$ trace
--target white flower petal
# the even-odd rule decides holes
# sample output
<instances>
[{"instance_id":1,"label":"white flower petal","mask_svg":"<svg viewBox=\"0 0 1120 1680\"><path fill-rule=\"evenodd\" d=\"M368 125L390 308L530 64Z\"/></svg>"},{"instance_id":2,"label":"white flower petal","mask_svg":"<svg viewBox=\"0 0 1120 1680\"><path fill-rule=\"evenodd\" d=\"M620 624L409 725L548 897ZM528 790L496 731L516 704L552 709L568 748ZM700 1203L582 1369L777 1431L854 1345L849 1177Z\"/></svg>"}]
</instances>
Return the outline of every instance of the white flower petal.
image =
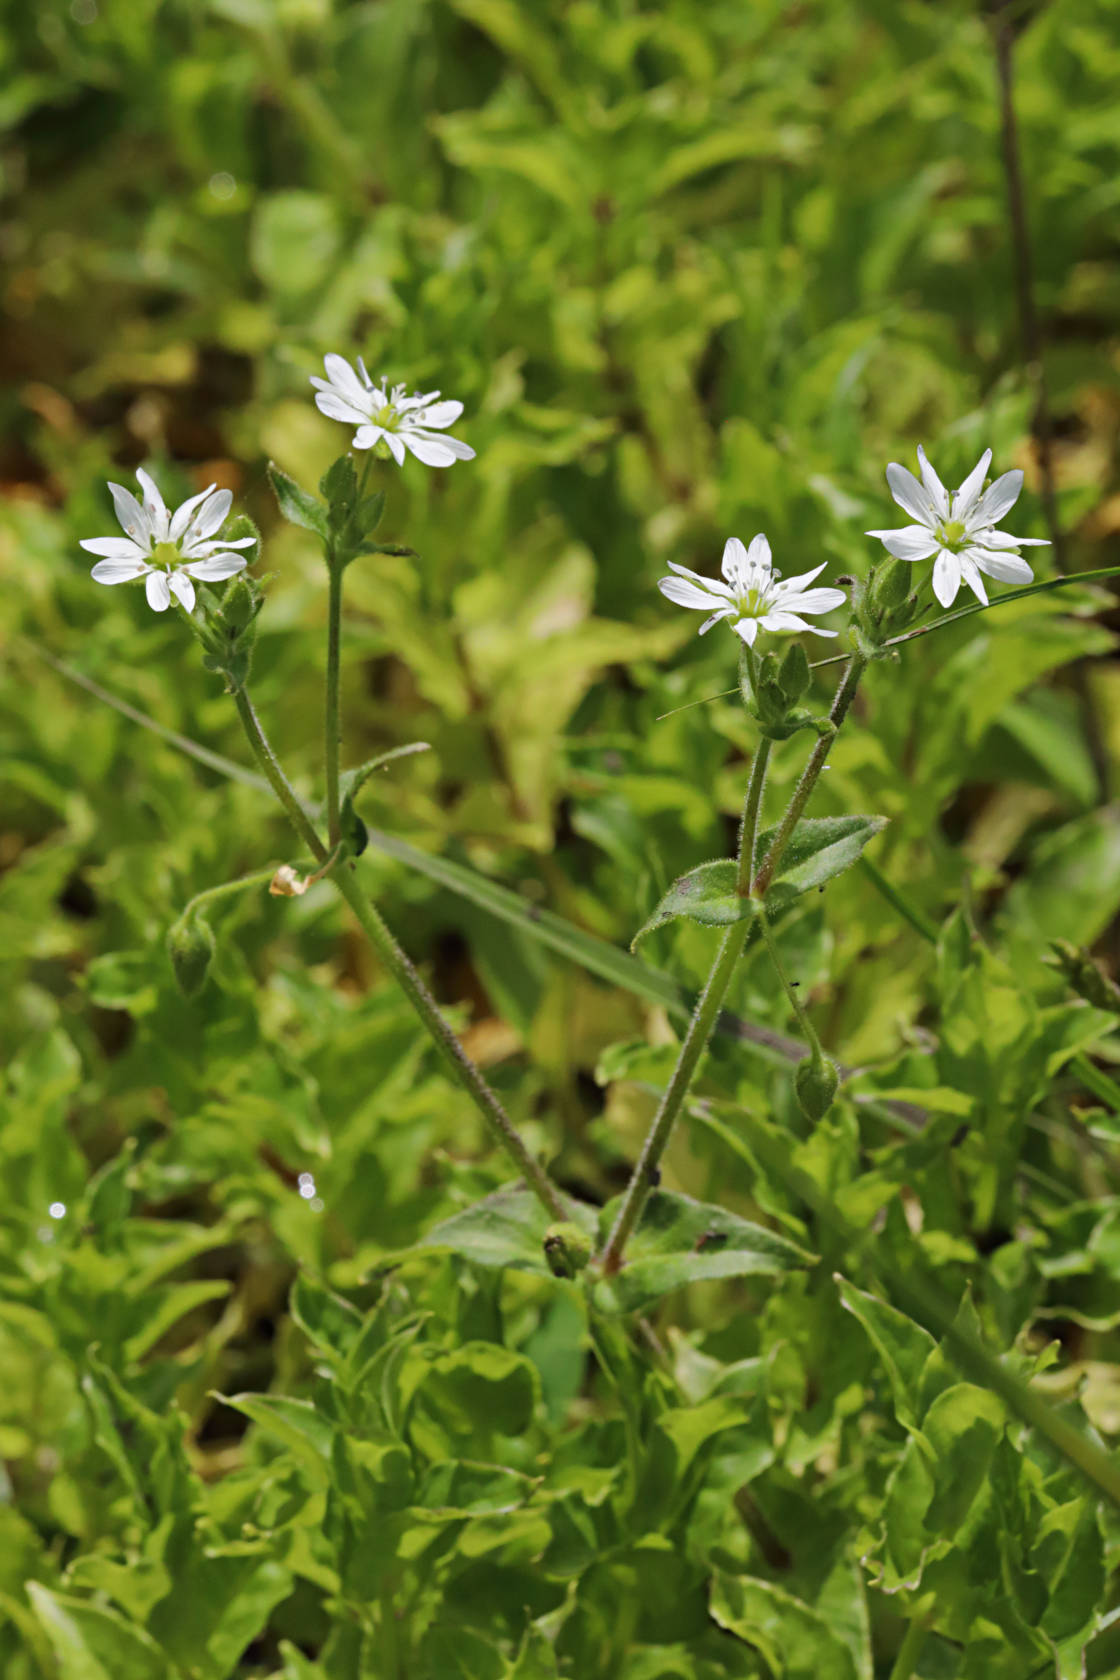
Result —
<instances>
[{"instance_id":1,"label":"white flower petal","mask_svg":"<svg viewBox=\"0 0 1120 1680\"><path fill-rule=\"evenodd\" d=\"M429 438L419 431L408 430L400 432L399 436L407 448L423 463L435 467L445 468L453 464L456 458L455 452L442 440Z\"/></svg>"},{"instance_id":2,"label":"white flower petal","mask_svg":"<svg viewBox=\"0 0 1120 1680\"><path fill-rule=\"evenodd\" d=\"M936 519L936 512L931 498L921 483L904 466L891 462L886 469L886 477L892 497L911 517L926 527L932 527Z\"/></svg>"},{"instance_id":3,"label":"white flower petal","mask_svg":"<svg viewBox=\"0 0 1120 1680\"><path fill-rule=\"evenodd\" d=\"M760 620L761 629L771 632L808 631L817 629L796 614L782 607L766 612Z\"/></svg>"},{"instance_id":4,"label":"white flower petal","mask_svg":"<svg viewBox=\"0 0 1120 1680\"><path fill-rule=\"evenodd\" d=\"M153 524L148 514L129 490L115 483L108 484L119 522L126 535L148 550L153 536Z\"/></svg>"},{"instance_id":5,"label":"white flower petal","mask_svg":"<svg viewBox=\"0 0 1120 1680\"><path fill-rule=\"evenodd\" d=\"M989 576L999 581L1021 584L1032 583L1034 575L1031 566L1019 554L1006 551L994 552L984 547L972 546L963 552L962 559L968 559Z\"/></svg>"},{"instance_id":6,"label":"white flower petal","mask_svg":"<svg viewBox=\"0 0 1120 1680\"><path fill-rule=\"evenodd\" d=\"M144 469L140 468L135 474L144 492L143 505L150 521L155 542L160 542L168 540L170 516L161 494L153 479Z\"/></svg>"},{"instance_id":7,"label":"white flower petal","mask_svg":"<svg viewBox=\"0 0 1120 1680\"><path fill-rule=\"evenodd\" d=\"M135 543L126 537L109 537L94 539L82 539L79 545L88 552L114 560L146 563L146 552Z\"/></svg>"},{"instance_id":8,"label":"white flower petal","mask_svg":"<svg viewBox=\"0 0 1120 1680\"><path fill-rule=\"evenodd\" d=\"M367 391L359 375L345 358L335 353L330 353L324 356L324 367L331 384L347 399L364 406Z\"/></svg>"},{"instance_id":9,"label":"white flower petal","mask_svg":"<svg viewBox=\"0 0 1120 1680\"><path fill-rule=\"evenodd\" d=\"M784 594L789 592L798 590L813 581L825 568L826 562L806 573L790 578L781 579L775 587Z\"/></svg>"},{"instance_id":10,"label":"white flower petal","mask_svg":"<svg viewBox=\"0 0 1120 1680\"><path fill-rule=\"evenodd\" d=\"M374 448L382 434L381 429L365 424L356 431L351 442L351 447L362 450Z\"/></svg>"},{"instance_id":11,"label":"white flower petal","mask_svg":"<svg viewBox=\"0 0 1120 1680\"><path fill-rule=\"evenodd\" d=\"M168 585L171 592L176 595L188 612L193 611L196 599L196 593L191 579L184 570L175 570L168 576Z\"/></svg>"},{"instance_id":12,"label":"white flower petal","mask_svg":"<svg viewBox=\"0 0 1120 1680\"><path fill-rule=\"evenodd\" d=\"M113 585L132 580L147 573L150 569L146 561L138 557L130 559L101 559L91 570L91 577L100 584Z\"/></svg>"},{"instance_id":13,"label":"white flower petal","mask_svg":"<svg viewBox=\"0 0 1120 1680\"><path fill-rule=\"evenodd\" d=\"M977 567L969 557L967 552L962 552L959 557L962 578L983 605L988 605L988 598L986 590Z\"/></svg>"},{"instance_id":14,"label":"white flower petal","mask_svg":"<svg viewBox=\"0 0 1120 1680\"><path fill-rule=\"evenodd\" d=\"M746 574L747 560L747 550L740 539L732 537L725 542L721 562L721 569L724 577L733 590L738 591L745 587L744 579Z\"/></svg>"},{"instance_id":15,"label":"white flower petal","mask_svg":"<svg viewBox=\"0 0 1120 1680\"><path fill-rule=\"evenodd\" d=\"M950 606L958 593L961 581L961 570L958 557L949 551L942 549L938 553L933 572L933 587L935 595L941 605L946 608Z\"/></svg>"},{"instance_id":16,"label":"white flower petal","mask_svg":"<svg viewBox=\"0 0 1120 1680\"><path fill-rule=\"evenodd\" d=\"M720 580L701 575L675 562L667 561L670 570L679 576L690 580L715 595L731 600L736 592L727 584Z\"/></svg>"},{"instance_id":17,"label":"white flower petal","mask_svg":"<svg viewBox=\"0 0 1120 1680\"><path fill-rule=\"evenodd\" d=\"M917 451L922 483L938 516L944 519L948 517L950 504L949 495L942 482L926 456L923 446L919 445Z\"/></svg>"},{"instance_id":18,"label":"white flower petal","mask_svg":"<svg viewBox=\"0 0 1120 1680\"><path fill-rule=\"evenodd\" d=\"M720 608L711 614L707 620L699 627L698 635L705 635L718 621L733 615L735 608L729 605Z\"/></svg>"},{"instance_id":19,"label":"white flower petal","mask_svg":"<svg viewBox=\"0 0 1120 1680\"><path fill-rule=\"evenodd\" d=\"M249 563L243 556L222 552L200 560L191 562L183 568L190 576L201 581L220 581L243 571Z\"/></svg>"},{"instance_id":20,"label":"white flower petal","mask_svg":"<svg viewBox=\"0 0 1120 1680\"><path fill-rule=\"evenodd\" d=\"M212 483L207 489L180 505L171 518L169 529L169 539L174 542L178 542L190 523L192 514L216 488Z\"/></svg>"},{"instance_id":21,"label":"white flower petal","mask_svg":"<svg viewBox=\"0 0 1120 1680\"><path fill-rule=\"evenodd\" d=\"M991 529L976 530L972 535L977 545L990 549L1012 549L1024 546L1050 546L1050 539L1024 538Z\"/></svg>"},{"instance_id":22,"label":"white flower petal","mask_svg":"<svg viewBox=\"0 0 1120 1680\"><path fill-rule=\"evenodd\" d=\"M424 409L420 423L426 428L443 428L452 424L461 416L464 406L462 402L453 400L444 400Z\"/></svg>"},{"instance_id":23,"label":"white flower petal","mask_svg":"<svg viewBox=\"0 0 1120 1680\"><path fill-rule=\"evenodd\" d=\"M772 553L770 545L765 535L759 532L752 540L748 548L746 557L748 565L761 567L767 571L772 570Z\"/></svg>"},{"instance_id":24,"label":"white flower petal","mask_svg":"<svg viewBox=\"0 0 1120 1680\"><path fill-rule=\"evenodd\" d=\"M734 622L733 629L748 646L753 646L758 634L759 624L755 618L745 617Z\"/></svg>"},{"instance_id":25,"label":"white flower petal","mask_svg":"<svg viewBox=\"0 0 1120 1680\"><path fill-rule=\"evenodd\" d=\"M359 408L355 402L333 390L316 392L315 402L320 411L325 415L348 424L362 425L368 423L369 413Z\"/></svg>"},{"instance_id":26,"label":"white flower petal","mask_svg":"<svg viewBox=\"0 0 1120 1680\"><path fill-rule=\"evenodd\" d=\"M880 540L889 553L899 558L911 561L918 561L928 558L938 550L938 544L927 528L919 525L893 530L878 530L865 533Z\"/></svg>"},{"instance_id":27,"label":"white flower petal","mask_svg":"<svg viewBox=\"0 0 1120 1680\"><path fill-rule=\"evenodd\" d=\"M454 436L430 434L420 427L403 426L401 434L408 446L412 447L411 440L418 438L429 444L448 450L456 459L467 460L475 458L476 453L474 449Z\"/></svg>"},{"instance_id":28,"label":"white flower petal","mask_svg":"<svg viewBox=\"0 0 1120 1680\"><path fill-rule=\"evenodd\" d=\"M197 513L192 523L189 540L205 540L214 536L228 516L233 500L232 491L224 488L216 491Z\"/></svg>"},{"instance_id":29,"label":"white flower petal","mask_svg":"<svg viewBox=\"0 0 1120 1680\"><path fill-rule=\"evenodd\" d=\"M968 518L970 529L979 529L993 526L1014 504L1022 490L1024 474L1020 469L1013 469L995 480L984 493Z\"/></svg>"},{"instance_id":30,"label":"white flower petal","mask_svg":"<svg viewBox=\"0 0 1120 1680\"><path fill-rule=\"evenodd\" d=\"M167 572L153 568L147 574L145 582L148 604L155 612L165 612L170 605L170 593Z\"/></svg>"},{"instance_id":31,"label":"white flower petal","mask_svg":"<svg viewBox=\"0 0 1120 1680\"><path fill-rule=\"evenodd\" d=\"M665 597L673 602L694 610L711 611L717 602L709 592L693 583L679 578L669 577L658 580L658 588ZM722 612L730 612L733 608L720 606L718 610Z\"/></svg>"},{"instance_id":32,"label":"white flower petal","mask_svg":"<svg viewBox=\"0 0 1120 1680\"><path fill-rule=\"evenodd\" d=\"M980 460L954 495L951 506L951 518L956 521L963 521L967 518L979 496L992 458L992 452L989 447L983 454Z\"/></svg>"},{"instance_id":33,"label":"white flower petal","mask_svg":"<svg viewBox=\"0 0 1120 1680\"><path fill-rule=\"evenodd\" d=\"M380 434L384 439L398 465L403 465L405 458L405 445L403 440L399 435L384 431ZM446 465L452 464L453 456L449 458L441 464Z\"/></svg>"},{"instance_id":34,"label":"white flower petal","mask_svg":"<svg viewBox=\"0 0 1120 1680\"><path fill-rule=\"evenodd\" d=\"M783 591L774 597L774 605L777 610L784 611L806 612L814 614L829 612L847 603L847 598L843 591L833 588L823 587L804 591Z\"/></svg>"}]
</instances>

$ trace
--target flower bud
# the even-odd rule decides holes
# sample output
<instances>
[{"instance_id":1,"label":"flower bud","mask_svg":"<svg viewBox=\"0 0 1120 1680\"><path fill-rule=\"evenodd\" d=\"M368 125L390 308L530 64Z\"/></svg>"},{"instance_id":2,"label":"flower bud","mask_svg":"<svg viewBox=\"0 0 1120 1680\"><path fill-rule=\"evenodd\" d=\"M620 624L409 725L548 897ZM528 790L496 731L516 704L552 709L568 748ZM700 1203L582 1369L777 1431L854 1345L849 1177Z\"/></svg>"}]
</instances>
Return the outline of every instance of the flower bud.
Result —
<instances>
[{"instance_id":1,"label":"flower bud","mask_svg":"<svg viewBox=\"0 0 1120 1680\"><path fill-rule=\"evenodd\" d=\"M546 1262L555 1277L572 1279L586 1267L591 1257L592 1249L591 1238L578 1226L571 1222L560 1222L550 1226L546 1232L543 1244Z\"/></svg>"},{"instance_id":2,"label":"flower bud","mask_svg":"<svg viewBox=\"0 0 1120 1680\"><path fill-rule=\"evenodd\" d=\"M870 581L869 594L871 610L874 616L879 619L889 615L901 607L909 593L912 571L909 562L893 557L876 569Z\"/></svg>"},{"instance_id":3,"label":"flower bud","mask_svg":"<svg viewBox=\"0 0 1120 1680\"><path fill-rule=\"evenodd\" d=\"M819 1121L827 1112L836 1094L839 1084L838 1070L832 1061L824 1057L817 1059L809 1057L798 1064L794 1078L795 1093L800 1107L807 1119L814 1122Z\"/></svg>"},{"instance_id":4,"label":"flower bud","mask_svg":"<svg viewBox=\"0 0 1120 1680\"><path fill-rule=\"evenodd\" d=\"M782 690L791 705L797 702L810 686L811 674L806 652L800 641L792 641L780 663L779 679Z\"/></svg>"},{"instance_id":5,"label":"flower bud","mask_svg":"<svg viewBox=\"0 0 1120 1680\"><path fill-rule=\"evenodd\" d=\"M200 914L188 911L175 922L167 934L166 945L176 982L185 996L192 997L198 994L204 985L215 950L215 939L212 929Z\"/></svg>"}]
</instances>

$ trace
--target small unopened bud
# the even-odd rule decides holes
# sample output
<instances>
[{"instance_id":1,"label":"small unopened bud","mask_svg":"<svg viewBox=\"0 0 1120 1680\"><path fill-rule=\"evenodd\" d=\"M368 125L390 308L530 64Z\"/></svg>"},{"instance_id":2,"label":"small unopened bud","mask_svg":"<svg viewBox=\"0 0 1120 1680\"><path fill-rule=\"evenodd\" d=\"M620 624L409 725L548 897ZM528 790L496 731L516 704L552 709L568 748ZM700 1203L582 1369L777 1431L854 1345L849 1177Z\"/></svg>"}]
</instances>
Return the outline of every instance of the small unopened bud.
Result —
<instances>
[{"instance_id":1,"label":"small unopened bud","mask_svg":"<svg viewBox=\"0 0 1120 1680\"><path fill-rule=\"evenodd\" d=\"M169 930L166 939L166 945L176 982L185 996L192 997L198 994L204 985L215 950L215 938L211 927L199 913L187 912L177 920Z\"/></svg>"},{"instance_id":2,"label":"small unopened bud","mask_svg":"<svg viewBox=\"0 0 1120 1680\"><path fill-rule=\"evenodd\" d=\"M908 594L912 577L912 569L907 561L893 557L877 568L871 580L869 593L872 612L879 618L890 614L902 606Z\"/></svg>"},{"instance_id":3,"label":"small unopened bud","mask_svg":"<svg viewBox=\"0 0 1120 1680\"><path fill-rule=\"evenodd\" d=\"M836 1094L839 1084L839 1075L835 1064L827 1058L816 1059L809 1057L798 1064L794 1077L795 1094L802 1111L810 1121L816 1122L826 1114Z\"/></svg>"},{"instance_id":4,"label":"small unopened bud","mask_svg":"<svg viewBox=\"0 0 1120 1680\"><path fill-rule=\"evenodd\" d=\"M591 1257L592 1245L590 1237L578 1226L571 1222L560 1222L550 1226L546 1232L543 1245L546 1262L555 1277L572 1279L586 1267Z\"/></svg>"},{"instance_id":5,"label":"small unopened bud","mask_svg":"<svg viewBox=\"0 0 1120 1680\"><path fill-rule=\"evenodd\" d=\"M799 700L809 687L811 680L811 673L805 649L799 641L792 641L789 646L781 662L779 673L780 685L788 701L792 704Z\"/></svg>"}]
</instances>

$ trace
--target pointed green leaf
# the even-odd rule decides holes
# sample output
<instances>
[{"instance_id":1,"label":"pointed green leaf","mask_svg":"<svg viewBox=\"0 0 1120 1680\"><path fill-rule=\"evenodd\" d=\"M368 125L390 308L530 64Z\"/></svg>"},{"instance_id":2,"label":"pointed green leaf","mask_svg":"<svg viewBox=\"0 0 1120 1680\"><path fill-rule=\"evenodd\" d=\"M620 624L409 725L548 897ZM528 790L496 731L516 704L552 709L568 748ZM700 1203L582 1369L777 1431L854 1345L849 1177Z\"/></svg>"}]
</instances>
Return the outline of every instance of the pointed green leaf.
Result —
<instances>
[{"instance_id":1,"label":"pointed green leaf","mask_svg":"<svg viewBox=\"0 0 1120 1680\"><path fill-rule=\"evenodd\" d=\"M718 1625L759 1651L773 1674L785 1680L858 1680L854 1657L833 1631L827 1618L784 1589L764 1580L717 1574L712 1588L711 1613Z\"/></svg>"},{"instance_id":2,"label":"pointed green leaf","mask_svg":"<svg viewBox=\"0 0 1120 1680\"><path fill-rule=\"evenodd\" d=\"M651 916L635 935L631 943L632 950L651 932L673 919L683 917L706 926L726 926L754 917L756 905L737 891L738 865L735 859L717 859L699 865L676 879Z\"/></svg>"},{"instance_id":3,"label":"pointed green leaf","mask_svg":"<svg viewBox=\"0 0 1120 1680\"><path fill-rule=\"evenodd\" d=\"M35 1614L47 1633L57 1661L60 1680L168 1680L171 1672L167 1658L143 1629L130 1623L114 1610L101 1608L87 1601L54 1592L32 1580L26 1587Z\"/></svg>"},{"instance_id":4,"label":"pointed green leaf","mask_svg":"<svg viewBox=\"0 0 1120 1680\"><path fill-rule=\"evenodd\" d=\"M892 1306L856 1288L838 1275L836 1280L842 1304L860 1323L882 1359L893 1392L896 1415L903 1424L916 1427L920 1420L919 1399L922 1375L927 1361L938 1345L929 1332Z\"/></svg>"},{"instance_id":5,"label":"pointed green leaf","mask_svg":"<svg viewBox=\"0 0 1120 1680\"><path fill-rule=\"evenodd\" d=\"M319 500L301 487L295 480L284 473L275 463L269 462L268 473L282 516L289 522L313 532L325 543L330 540L330 525L327 511Z\"/></svg>"},{"instance_id":6,"label":"pointed green leaf","mask_svg":"<svg viewBox=\"0 0 1120 1680\"><path fill-rule=\"evenodd\" d=\"M444 1249L458 1253L483 1266L515 1269L553 1276L545 1256L545 1239L552 1222L535 1195L526 1190L512 1187L501 1189L431 1229L411 1250ZM572 1198L563 1197L568 1218L593 1238L597 1228L598 1211Z\"/></svg>"},{"instance_id":7,"label":"pointed green leaf","mask_svg":"<svg viewBox=\"0 0 1120 1680\"><path fill-rule=\"evenodd\" d=\"M822 885L857 861L866 843L886 825L886 817L851 815L840 817L802 819L795 828L766 896L767 907L780 911L800 895ZM730 858L706 862L676 879L651 916L634 937L632 949L651 931L680 916L707 926L725 926L754 917L755 903L738 892L738 862ZM759 836L758 856L765 856L778 831L775 827Z\"/></svg>"},{"instance_id":8,"label":"pointed green leaf","mask_svg":"<svg viewBox=\"0 0 1120 1680\"><path fill-rule=\"evenodd\" d=\"M593 1287L593 1303L603 1312L615 1314L635 1311L690 1282L750 1275L772 1275L811 1264L815 1257L795 1243L724 1209L675 1192L656 1190L648 1198L639 1224L627 1248L625 1263L616 1275L600 1278ZM621 1201L617 1199L601 1211L601 1230L608 1231Z\"/></svg>"}]
</instances>

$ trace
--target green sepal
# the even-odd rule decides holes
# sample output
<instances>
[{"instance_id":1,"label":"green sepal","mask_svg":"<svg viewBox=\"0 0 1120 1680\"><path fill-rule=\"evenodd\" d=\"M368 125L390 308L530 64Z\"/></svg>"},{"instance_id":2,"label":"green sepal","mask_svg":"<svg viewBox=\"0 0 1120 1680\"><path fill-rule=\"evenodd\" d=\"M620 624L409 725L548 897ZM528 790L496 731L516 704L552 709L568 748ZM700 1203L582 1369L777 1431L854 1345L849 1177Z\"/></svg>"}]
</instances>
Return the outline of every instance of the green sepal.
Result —
<instances>
[{"instance_id":1,"label":"green sepal","mask_svg":"<svg viewBox=\"0 0 1120 1680\"><path fill-rule=\"evenodd\" d=\"M767 907L778 912L803 893L820 886L856 862L867 842L885 826L887 818L855 814L842 817L803 819L796 826L765 897ZM631 950L648 934L672 919L685 918L707 926L726 926L754 917L756 903L738 892L738 862L733 859L718 859L700 865L677 879L631 942ZM778 831L774 827L759 836L758 855L764 857Z\"/></svg>"},{"instance_id":2,"label":"green sepal","mask_svg":"<svg viewBox=\"0 0 1120 1680\"><path fill-rule=\"evenodd\" d=\"M780 663L778 677L780 686L790 704L795 704L808 689L811 683L811 670L804 647L799 640L794 640L790 644Z\"/></svg>"},{"instance_id":3,"label":"green sepal","mask_svg":"<svg viewBox=\"0 0 1120 1680\"><path fill-rule=\"evenodd\" d=\"M248 682L256 636L256 621L265 600L260 582L244 570L229 581L220 599L216 599L211 590L204 588L198 593L203 612L194 620L196 635L204 650L202 663L205 669L226 675L230 691L240 689Z\"/></svg>"},{"instance_id":4,"label":"green sepal","mask_svg":"<svg viewBox=\"0 0 1120 1680\"><path fill-rule=\"evenodd\" d=\"M340 810L340 844L342 857L358 857L366 850L369 838L366 825L356 811L351 797L348 796L342 800Z\"/></svg>"},{"instance_id":5,"label":"green sepal","mask_svg":"<svg viewBox=\"0 0 1120 1680\"><path fill-rule=\"evenodd\" d=\"M316 534L326 546L330 544L331 526L327 508L314 496L278 467L274 462L270 462L267 469L270 482L274 491L281 514L287 521Z\"/></svg>"}]
</instances>

